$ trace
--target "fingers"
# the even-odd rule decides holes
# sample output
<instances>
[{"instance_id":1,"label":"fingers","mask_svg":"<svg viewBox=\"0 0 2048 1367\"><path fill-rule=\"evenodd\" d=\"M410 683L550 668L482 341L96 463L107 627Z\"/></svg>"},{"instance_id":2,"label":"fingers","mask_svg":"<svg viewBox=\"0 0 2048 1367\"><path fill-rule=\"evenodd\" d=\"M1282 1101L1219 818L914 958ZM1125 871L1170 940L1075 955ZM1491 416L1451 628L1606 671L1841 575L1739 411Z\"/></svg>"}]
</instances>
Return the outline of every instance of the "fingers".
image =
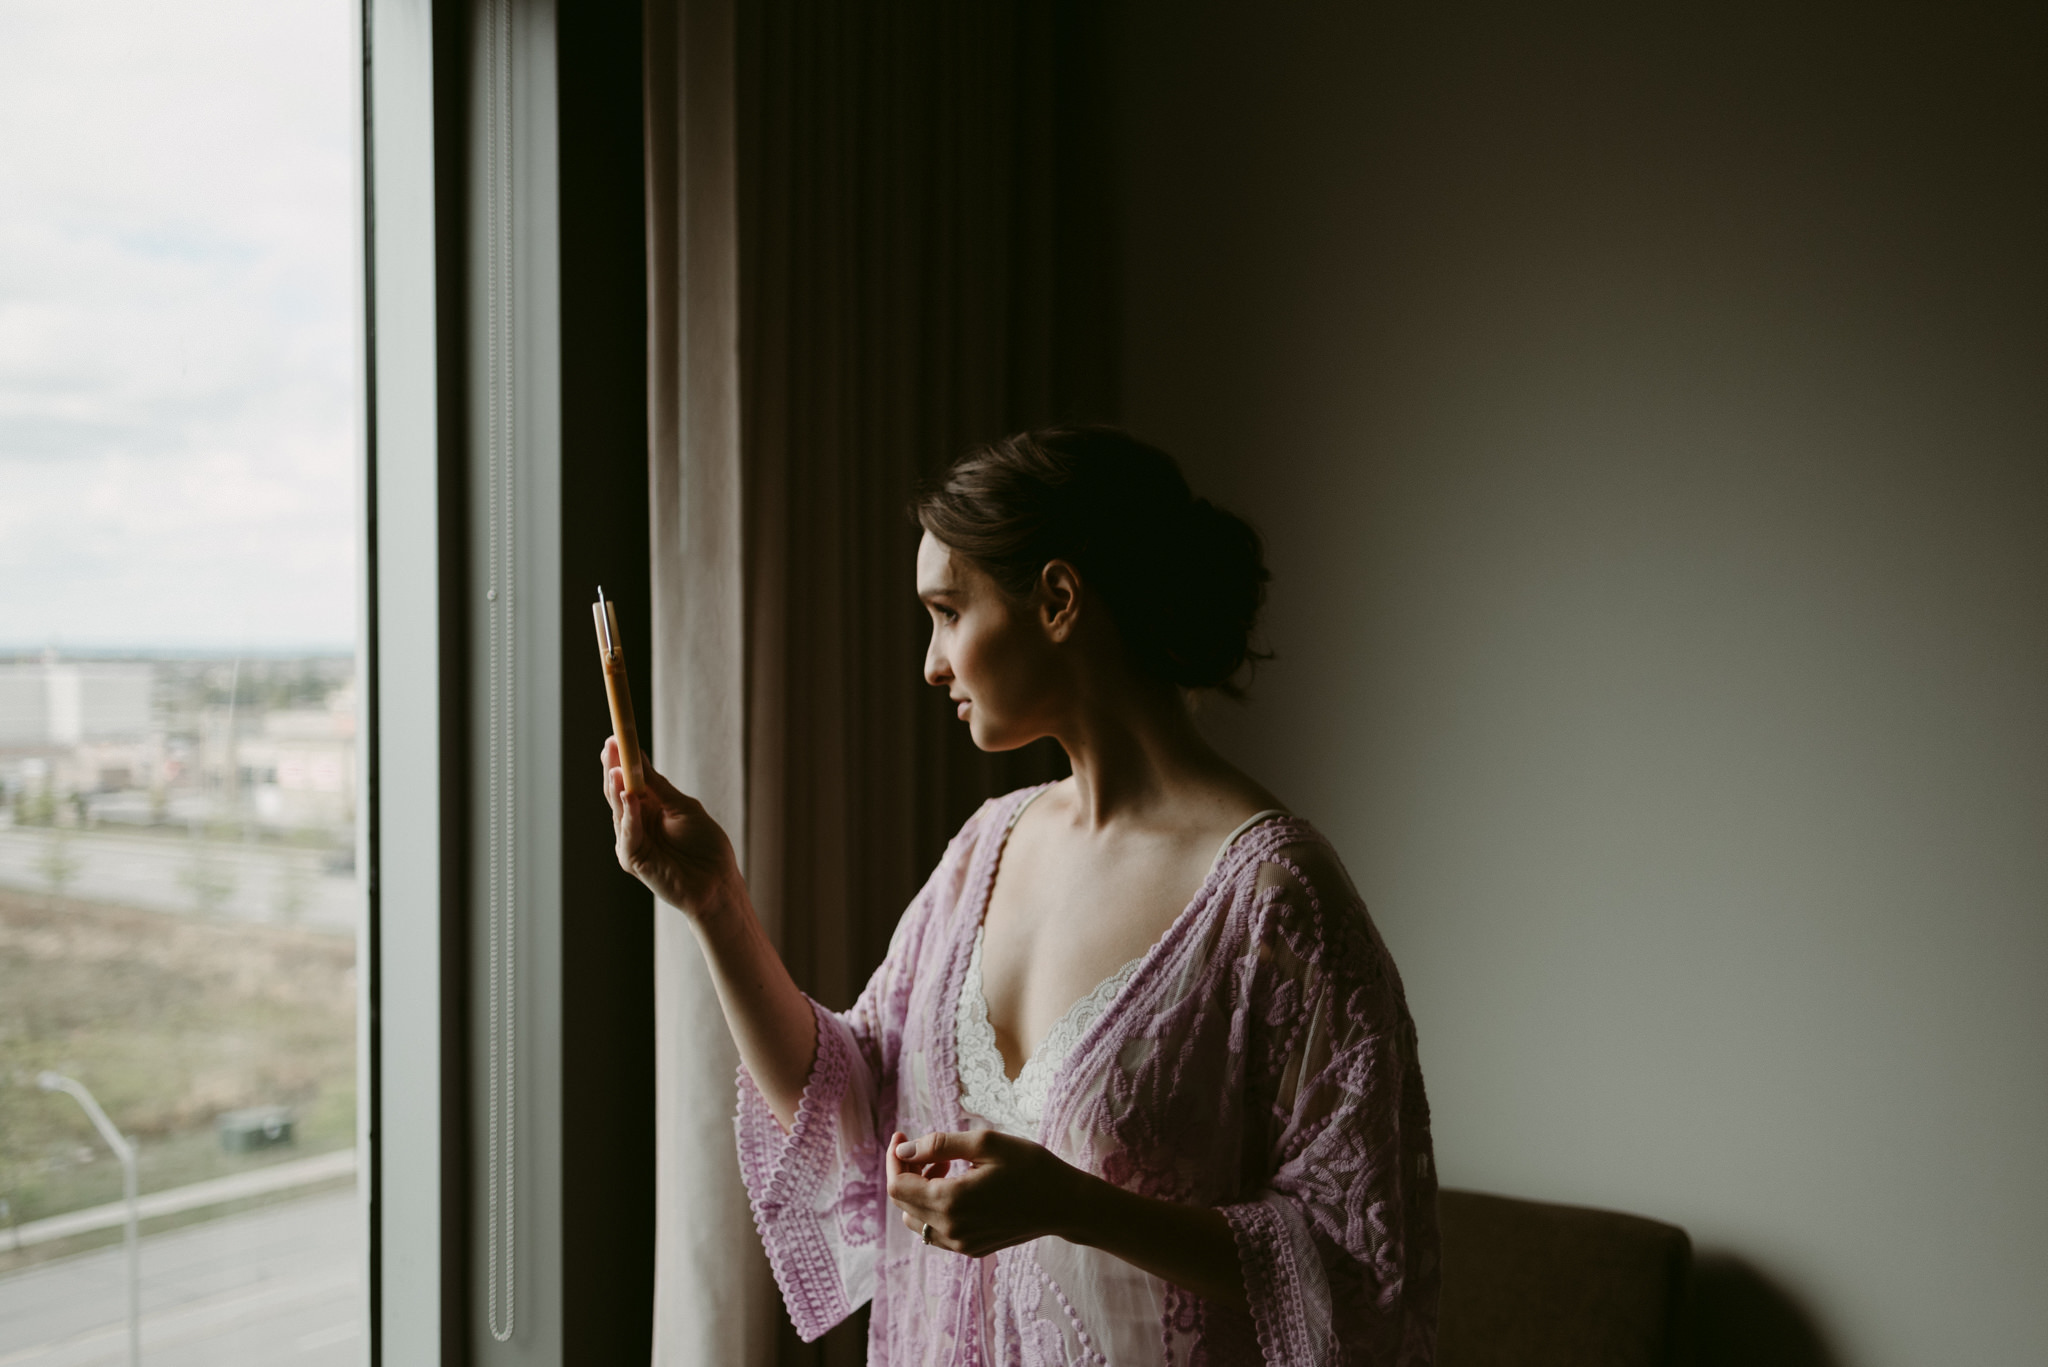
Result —
<instances>
[{"instance_id":1,"label":"fingers","mask_svg":"<svg viewBox=\"0 0 2048 1367\"><path fill-rule=\"evenodd\" d=\"M930 1184L900 1169L891 1178L888 1189L893 1203L899 1210L906 1229L931 1246L959 1252L962 1248L953 1237L952 1220L949 1211L950 1201L944 1193L930 1189ZM932 1231L929 1240L924 1239L927 1226Z\"/></svg>"},{"instance_id":2,"label":"fingers","mask_svg":"<svg viewBox=\"0 0 2048 1367\"><path fill-rule=\"evenodd\" d=\"M892 1182L904 1170L896 1155L896 1147L907 1139L906 1135L898 1131L892 1133L885 1154L885 1182Z\"/></svg>"},{"instance_id":3,"label":"fingers","mask_svg":"<svg viewBox=\"0 0 2048 1367\"><path fill-rule=\"evenodd\" d=\"M933 1184L944 1178L951 1165L951 1160L925 1151L935 1147L933 1142L944 1136L928 1135L914 1142L900 1132L892 1135L887 1158L888 1191L892 1199L907 1210L914 1208L926 1219L938 1209L938 1197L931 1189Z\"/></svg>"},{"instance_id":4,"label":"fingers","mask_svg":"<svg viewBox=\"0 0 2048 1367\"><path fill-rule=\"evenodd\" d=\"M616 780L620 786L614 801L621 858L635 857L643 850L644 832L644 812L641 802L625 794L622 789L623 777Z\"/></svg>"},{"instance_id":5,"label":"fingers","mask_svg":"<svg viewBox=\"0 0 2048 1367\"><path fill-rule=\"evenodd\" d=\"M648 791L664 810L682 813L693 818L707 815L701 803L678 788L654 767L647 752L643 750L640 756L640 772Z\"/></svg>"},{"instance_id":6,"label":"fingers","mask_svg":"<svg viewBox=\"0 0 2048 1367\"><path fill-rule=\"evenodd\" d=\"M648 753L643 749L640 755L640 772L650 792L665 810L680 811L693 816L703 813L701 805L682 791L652 766ZM604 778L606 796L613 808L615 819L619 813L619 803L614 797L614 775L620 775L616 781L621 790L623 785L623 762L617 736L607 736L600 750L600 763Z\"/></svg>"},{"instance_id":7,"label":"fingers","mask_svg":"<svg viewBox=\"0 0 2048 1367\"><path fill-rule=\"evenodd\" d=\"M965 1253L965 1247L949 1231L948 1226L942 1223L943 1217L930 1222L906 1211L902 1217L905 1227L922 1242L933 1248L955 1253ZM925 1239L924 1233L928 1223L931 1230L931 1238Z\"/></svg>"},{"instance_id":8,"label":"fingers","mask_svg":"<svg viewBox=\"0 0 2048 1367\"><path fill-rule=\"evenodd\" d=\"M914 1141L899 1133L892 1136L887 1158L887 1189L891 1199L904 1209L938 1224L950 1202L949 1170L955 1160L971 1162L982 1153L981 1132L962 1134L929 1134Z\"/></svg>"},{"instance_id":9,"label":"fingers","mask_svg":"<svg viewBox=\"0 0 2048 1367\"><path fill-rule=\"evenodd\" d=\"M955 1161L978 1162L988 1156L990 1131L981 1130L968 1132L941 1132L928 1134L916 1140L899 1140L892 1144L892 1156L906 1166L926 1167Z\"/></svg>"},{"instance_id":10,"label":"fingers","mask_svg":"<svg viewBox=\"0 0 2048 1367\"><path fill-rule=\"evenodd\" d=\"M641 769L642 775L651 789L666 806L676 806L688 802L687 795L683 793L661 774L652 767L643 752Z\"/></svg>"},{"instance_id":11,"label":"fingers","mask_svg":"<svg viewBox=\"0 0 2048 1367\"><path fill-rule=\"evenodd\" d=\"M962 1226L958 1206L994 1174L988 1167L948 1177L955 1162L982 1165L997 1151L1003 1136L985 1131L931 1133L913 1140L899 1132L892 1134L886 1156L887 1190L890 1200L901 1212L905 1228L928 1246L976 1257L999 1245L989 1245L987 1229L978 1234L973 1231L987 1224L986 1219L970 1220Z\"/></svg>"},{"instance_id":12,"label":"fingers","mask_svg":"<svg viewBox=\"0 0 2048 1367\"><path fill-rule=\"evenodd\" d=\"M618 766L612 765L604 770L602 781L603 791L616 828L622 818L623 795L623 772Z\"/></svg>"}]
</instances>

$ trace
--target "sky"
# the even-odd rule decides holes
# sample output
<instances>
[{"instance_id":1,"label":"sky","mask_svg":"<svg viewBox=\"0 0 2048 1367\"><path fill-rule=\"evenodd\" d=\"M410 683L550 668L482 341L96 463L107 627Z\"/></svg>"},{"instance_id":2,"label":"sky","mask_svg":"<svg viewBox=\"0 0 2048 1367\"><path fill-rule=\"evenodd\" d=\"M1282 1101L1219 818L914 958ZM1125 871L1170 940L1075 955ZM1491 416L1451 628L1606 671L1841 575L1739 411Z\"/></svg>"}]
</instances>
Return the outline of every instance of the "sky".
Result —
<instances>
[{"instance_id":1,"label":"sky","mask_svg":"<svg viewBox=\"0 0 2048 1367\"><path fill-rule=\"evenodd\" d=\"M356 153L349 0L0 0L0 651L47 648L260 651L347 648L354 637L358 337L354 178Z\"/></svg>"}]
</instances>

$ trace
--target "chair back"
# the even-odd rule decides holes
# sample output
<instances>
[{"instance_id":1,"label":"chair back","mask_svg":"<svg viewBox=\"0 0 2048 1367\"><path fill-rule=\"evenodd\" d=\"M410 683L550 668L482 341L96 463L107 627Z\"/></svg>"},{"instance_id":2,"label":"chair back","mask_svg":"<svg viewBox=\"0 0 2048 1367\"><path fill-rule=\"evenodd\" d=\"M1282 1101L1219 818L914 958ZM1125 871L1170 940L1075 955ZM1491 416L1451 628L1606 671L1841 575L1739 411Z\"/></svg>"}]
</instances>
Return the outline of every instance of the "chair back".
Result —
<instances>
[{"instance_id":1,"label":"chair back","mask_svg":"<svg viewBox=\"0 0 2048 1367\"><path fill-rule=\"evenodd\" d=\"M1437 1367L1664 1367L1675 1358L1690 1262L1690 1242L1683 1229L1636 1216L1588 1208L1536 1202L1445 1188L1438 1197L1442 1268Z\"/></svg>"}]
</instances>

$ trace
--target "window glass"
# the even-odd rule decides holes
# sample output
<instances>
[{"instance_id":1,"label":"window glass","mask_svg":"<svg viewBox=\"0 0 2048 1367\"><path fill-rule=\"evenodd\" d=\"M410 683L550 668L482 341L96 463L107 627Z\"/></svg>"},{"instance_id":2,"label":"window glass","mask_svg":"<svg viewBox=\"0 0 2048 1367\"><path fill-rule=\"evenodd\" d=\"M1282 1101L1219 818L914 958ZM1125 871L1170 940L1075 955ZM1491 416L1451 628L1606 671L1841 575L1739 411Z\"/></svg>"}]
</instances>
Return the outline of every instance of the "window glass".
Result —
<instances>
[{"instance_id":1,"label":"window glass","mask_svg":"<svg viewBox=\"0 0 2048 1367\"><path fill-rule=\"evenodd\" d=\"M354 688L356 367L352 6L345 0L13 0L0 6L0 1362L122 1362L130 1328L125 1147L136 1184L141 1357L152 1363L357 1362L362 1252L355 1184L357 699Z\"/></svg>"}]
</instances>

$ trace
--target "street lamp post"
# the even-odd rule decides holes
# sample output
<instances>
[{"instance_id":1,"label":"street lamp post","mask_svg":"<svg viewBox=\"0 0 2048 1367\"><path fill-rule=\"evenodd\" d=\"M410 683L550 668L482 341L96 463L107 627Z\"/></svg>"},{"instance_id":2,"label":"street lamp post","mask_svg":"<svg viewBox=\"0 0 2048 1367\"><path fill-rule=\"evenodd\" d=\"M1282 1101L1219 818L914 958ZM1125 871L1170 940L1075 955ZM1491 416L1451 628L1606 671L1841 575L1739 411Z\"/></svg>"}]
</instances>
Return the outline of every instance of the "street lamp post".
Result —
<instances>
[{"instance_id":1,"label":"street lamp post","mask_svg":"<svg viewBox=\"0 0 2048 1367\"><path fill-rule=\"evenodd\" d=\"M64 1091L78 1102L122 1164L127 1215L125 1238L128 1270L128 1367L140 1367L140 1297L138 1208L136 1152L132 1143L122 1136L86 1087L75 1080L46 1070L38 1076L38 1085L44 1091Z\"/></svg>"}]
</instances>

